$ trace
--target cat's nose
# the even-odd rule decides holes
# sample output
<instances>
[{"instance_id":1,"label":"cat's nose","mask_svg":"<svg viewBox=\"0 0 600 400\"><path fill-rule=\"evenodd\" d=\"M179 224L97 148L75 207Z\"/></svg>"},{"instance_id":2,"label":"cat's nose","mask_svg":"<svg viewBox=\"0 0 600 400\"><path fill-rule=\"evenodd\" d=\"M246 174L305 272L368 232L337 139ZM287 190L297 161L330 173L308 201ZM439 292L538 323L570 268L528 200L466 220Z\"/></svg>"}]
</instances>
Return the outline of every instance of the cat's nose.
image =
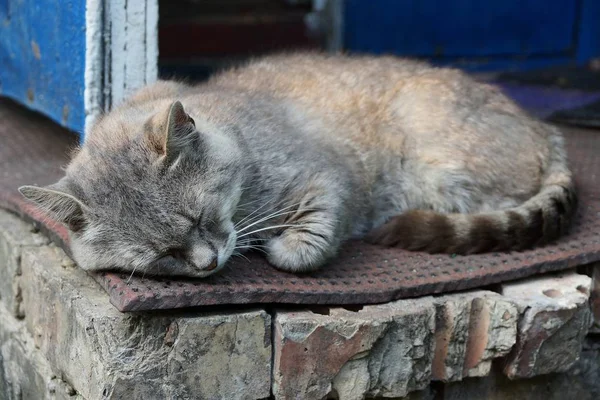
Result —
<instances>
[{"instance_id":1,"label":"cat's nose","mask_svg":"<svg viewBox=\"0 0 600 400\"><path fill-rule=\"evenodd\" d=\"M218 264L218 260L217 257L214 257L212 261L210 263L204 270L208 271L212 271L217 268Z\"/></svg>"},{"instance_id":2,"label":"cat's nose","mask_svg":"<svg viewBox=\"0 0 600 400\"><path fill-rule=\"evenodd\" d=\"M215 249L205 245L206 244L200 244L191 248L188 254L188 259L191 265L193 265L197 272L198 273L204 276L208 273L214 271L219 268L218 257L218 253Z\"/></svg>"}]
</instances>

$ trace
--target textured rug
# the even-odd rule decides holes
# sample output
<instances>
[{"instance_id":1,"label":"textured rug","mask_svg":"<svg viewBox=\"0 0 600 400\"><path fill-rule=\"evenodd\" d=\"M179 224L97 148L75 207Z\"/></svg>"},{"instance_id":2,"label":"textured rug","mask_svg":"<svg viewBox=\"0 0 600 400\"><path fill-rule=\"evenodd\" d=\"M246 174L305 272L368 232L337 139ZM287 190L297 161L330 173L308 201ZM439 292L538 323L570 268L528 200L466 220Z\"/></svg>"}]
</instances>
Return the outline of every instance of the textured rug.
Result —
<instances>
[{"instance_id":1,"label":"textured rug","mask_svg":"<svg viewBox=\"0 0 600 400\"><path fill-rule=\"evenodd\" d=\"M529 251L465 256L435 255L371 246L361 242L349 242L332 263L320 271L305 275L294 275L275 270L258 254L249 254L249 260L235 260L219 274L202 280L169 280L133 277L112 273L92 275L107 292L113 304L121 311L133 311L201 306L264 303L311 304L335 304L339 305L377 303L403 298L479 287L550 271L560 270L600 260L600 135L594 130L569 129L565 130L570 159L578 181L581 203L572 232L554 244ZM46 218L39 210L22 200L16 189L23 184L45 185L56 181L62 174L61 167L67 162L69 149L76 145L77 137L46 119L7 100L0 100L0 206L14 212L35 224L68 252L68 236L64 227Z\"/></svg>"}]
</instances>

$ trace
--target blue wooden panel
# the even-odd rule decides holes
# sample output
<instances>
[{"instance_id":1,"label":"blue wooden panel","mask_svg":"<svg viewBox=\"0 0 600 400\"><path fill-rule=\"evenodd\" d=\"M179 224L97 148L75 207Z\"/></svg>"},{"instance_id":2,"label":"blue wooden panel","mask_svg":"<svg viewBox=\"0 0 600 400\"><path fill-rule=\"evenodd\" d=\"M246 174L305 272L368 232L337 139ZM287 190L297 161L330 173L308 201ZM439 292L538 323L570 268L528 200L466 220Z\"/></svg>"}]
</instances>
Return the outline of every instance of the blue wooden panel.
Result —
<instances>
[{"instance_id":1,"label":"blue wooden panel","mask_svg":"<svg viewBox=\"0 0 600 400\"><path fill-rule=\"evenodd\" d=\"M82 133L84 126L85 15L85 0L0 0L0 94L11 97L30 107L46 114L59 123Z\"/></svg>"},{"instance_id":2,"label":"blue wooden panel","mask_svg":"<svg viewBox=\"0 0 600 400\"><path fill-rule=\"evenodd\" d=\"M525 58L521 57L484 58L436 58L428 59L433 65L449 66L473 72L510 71L523 71L541 69L552 67L575 65L575 61L573 57L569 56L546 56L542 57L529 57Z\"/></svg>"},{"instance_id":3,"label":"blue wooden panel","mask_svg":"<svg viewBox=\"0 0 600 400\"><path fill-rule=\"evenodd\" d=\"M579 25L577 40L577 58L580 63L586 62L592 58L600 57L600 0L581 0L581 15Z\"/></svg>"},{"instance_id":4,"label":"blue wooden panel","mask_svg":"<svg viewBox=\"0 0 600 400\"><path fill-rule=\"evenodd\" d=\"M578 8L578 0L498 0L493 1L469 0L347 0L345 4L344 31L345 47L352 50L379 53L409 54L416 56L451 56L455 57L560 54L574 50L574 37Z\"/></svg>"}]
</instances>

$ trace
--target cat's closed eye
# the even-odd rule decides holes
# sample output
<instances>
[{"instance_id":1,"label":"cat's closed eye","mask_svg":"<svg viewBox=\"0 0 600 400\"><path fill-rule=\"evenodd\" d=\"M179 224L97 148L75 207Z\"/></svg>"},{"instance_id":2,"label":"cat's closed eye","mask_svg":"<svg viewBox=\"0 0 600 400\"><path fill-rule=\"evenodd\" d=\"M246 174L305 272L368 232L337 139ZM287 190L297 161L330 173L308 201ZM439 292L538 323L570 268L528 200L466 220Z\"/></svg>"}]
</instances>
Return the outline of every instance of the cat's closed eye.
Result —
<instances>
[{"instance_id":1,"label":"cat's closed eye","mask_svg":"<svg viewBox=\"0 0 600 400\"><path fill-rule=\"evenodd\" d=\"M182 266L185 262L185 255L182 249L175 248L167 251L160 255L151 265L151 272L160 274L161 271L167 271L175 269L175 270Z\"/></svg>"},{"instance_id":2,"label":"cat's closed eye","mask_svg":"<svg viewBox=\"0 0 600 400\"><path fill-rule=\"evenodd\" d=\"M163 253L159 258L157 261L184 261L186 258L186 253L185 249L178 247L173 247L163 252Z\"/></svg>"}]
</instances>

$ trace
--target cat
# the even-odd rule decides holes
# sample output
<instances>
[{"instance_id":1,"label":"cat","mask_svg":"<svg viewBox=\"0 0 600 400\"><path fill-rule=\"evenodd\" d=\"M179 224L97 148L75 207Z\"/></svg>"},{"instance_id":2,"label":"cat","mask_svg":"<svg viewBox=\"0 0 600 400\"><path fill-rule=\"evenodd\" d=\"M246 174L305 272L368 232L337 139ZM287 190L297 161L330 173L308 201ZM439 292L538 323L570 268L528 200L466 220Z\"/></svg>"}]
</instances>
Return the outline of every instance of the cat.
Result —
<instances>
[{"instance_id":1,"label":"cat","mask_svg":"<svg viewBox=\"0 0 600 400\"><path fill-rule=\"evenodd\" d=\"M96 122L66 169L66 177L46 188L23 186L20 193L70 228L72 257L84 270L113 270L150 275L205 277L222 269L231 256L252 248L264 252L272 266L292 273L316 270L334 257L345 239L364 236L371 243L433 253L442 252L463 254L528 248L554 240L567 231L576 207L576 194L560 131L529 116L492 85L477 82L458 70L434 67L423 62L389 56L381 57L294 53L267 56L223 72L196 86L174 81L160 81L142 89Z\"/></svg>"}]
</instances>

